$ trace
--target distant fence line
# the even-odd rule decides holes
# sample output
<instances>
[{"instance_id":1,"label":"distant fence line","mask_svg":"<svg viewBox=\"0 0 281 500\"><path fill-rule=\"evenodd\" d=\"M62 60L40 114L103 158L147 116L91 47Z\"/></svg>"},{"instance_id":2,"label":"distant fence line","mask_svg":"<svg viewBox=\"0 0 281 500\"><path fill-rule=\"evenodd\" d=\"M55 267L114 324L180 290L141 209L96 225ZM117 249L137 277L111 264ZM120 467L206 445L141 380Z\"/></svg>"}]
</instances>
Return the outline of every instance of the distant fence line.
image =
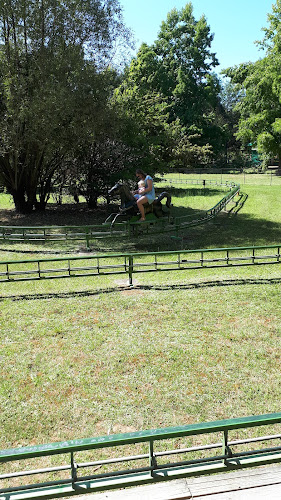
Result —
<instances>
[{"instance_id":1,"label":"distant fence line","mask_svg":"<svg viewBox=\"0 0 281 500\"><path fill-rule=\"evenodd\" d=\"M239 179L239 181L234 181L240 184L251 184L251 180L256 176L263 179L263 185L281 185L281 178L280 169L277 167L270 167L265 171L250 171L243 169L232 169L216 168L205 170L207 169L196 169L193 173L201 178L206 178L213 175L221 178L221 182L223 182L223 179L227 177L232 176ZM185 175L189 175L192 173L188 171L183 171L176 174L178 179L184 178ZM175 172L170 172L169 175L175 175Z\"/></svg>"},{"instance_id":2,"label":"distant fence line","mask_svg":"<svg viewBox=\"0 0 281 500\"><path fill-rule=\"evenodd\" d=\"M128 276L129 284L133 285L133 275L139 273L148 273L196 270L201 271L205 269L280 264L280 253L281 243L276 245L221 248L137 253L131 253L47 258L23 260L0 261L0 282L5 283L54 279L88 277L115 275L123 275Z\"/></svg>"}]
</instances>

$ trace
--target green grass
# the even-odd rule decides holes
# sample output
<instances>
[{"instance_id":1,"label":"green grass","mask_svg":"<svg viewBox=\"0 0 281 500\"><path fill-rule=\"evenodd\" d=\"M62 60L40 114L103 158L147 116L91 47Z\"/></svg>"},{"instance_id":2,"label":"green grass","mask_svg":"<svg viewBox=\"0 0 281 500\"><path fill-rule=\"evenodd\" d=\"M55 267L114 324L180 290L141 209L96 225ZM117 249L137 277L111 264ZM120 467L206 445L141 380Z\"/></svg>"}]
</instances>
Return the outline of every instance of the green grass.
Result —
<instances>
[{"instance_id":1,"label":"green grass","mask_svg":"<svg viewBox=\"0 0 281 500\"><path fill-rule=\"evenodd\" d=\"M163 235L142 235L138 238L118 238L96 239L91 241L91 248L93 252L145 251L149 249L153 251L184 248L191 249L202 247L209 247L255 245L277 243L281 241L280 208L279 202L281 185L281 178L276 176L256 174L240 175L212 174L204 177L208 180L225 181L232 181L241 184L241 191L248 197L244 205L236 216L221 214L213 221L205 225L193 227L180 234L180 240L171 239L172 233L167 233ZM83 205L69 209L69 205L63 205L56 210L51 203L45 214L17 215L11 210L3 210L3 218L5 225L32 225L99 224L103 222L109 213L116 211L116 206L102 207L96 212L86 209ZM160 184L161 187L171 191L173 204L172 215L177 216L188 215L196 217L216 204L222 197L225 190L215 186L206 187L191 185L183 185L177 184L172 190L168 185ZM0 250L6 250L17 256L17 251L40 253L67 251L74 252L85 250L85 242L81 241L77 242L73 241L64 243L26 244L12 242L4 244L0 241ZM187 180L197 178L194 174L187 175L181 174L177 177L171 174L166 178L175 178L179 180ZM2 204L2 196L6 199L7 195L0 195L0 208ZM228 208L232 207L231 203Z\"/></svg>"},{"instance_id":2,"label":"green grass","mask_svg":"<svg viewBox=\"0 0 281 500\"><path fill-rule=\"evenodd\" d=\"M279 411L280 385L281 285L280 266L180 272L136 275L134 289L126 287L127 279L117 276L8 284L2 284L0 294L0 346L0 392L2 440L1 448L34 444L120 432ZM169 235L119 242L121 249L144 250L232 246L236 245L281 243L280 206L280 186L256 184L257 178L251 177L255 182L242 186L249 198L237 216L221 215L212 223L192 229L179 240L172 240ZM52 245L14 245L1 242L1 259L22 258L19 250L24 249L31 251L30 257L47 256L44 252L55 250ZM187 198L183 194L174 200L175 209L204 210L203 203L213 203L218 194L213 192L196 197L191 190ZM118 241L111 246L111 240L95 242L99 251L117 250Z\"/></svg>"},{"instance_id":3,"label":"green grass","mask_svg":"<svg viewBox=\"0 0 281 500\"><path fill-rule=\"evenodd\" d=\"M280 271L277 266L272 269L208 273L200 277L181 274L154 275L151 280L140 275L138 286L132 290L117 288L118 280L108 278L102 291L96 290L94 280L71 280L67 282L37 283L6 288L1 300L1 424L3 431L2 447L82 437L106 433L110 427L116 432L131 428L140 429L278 411L280 383L280 295L281 288ZM167 286L173 280L174 287Z\"/></svg>"}]
</instances>

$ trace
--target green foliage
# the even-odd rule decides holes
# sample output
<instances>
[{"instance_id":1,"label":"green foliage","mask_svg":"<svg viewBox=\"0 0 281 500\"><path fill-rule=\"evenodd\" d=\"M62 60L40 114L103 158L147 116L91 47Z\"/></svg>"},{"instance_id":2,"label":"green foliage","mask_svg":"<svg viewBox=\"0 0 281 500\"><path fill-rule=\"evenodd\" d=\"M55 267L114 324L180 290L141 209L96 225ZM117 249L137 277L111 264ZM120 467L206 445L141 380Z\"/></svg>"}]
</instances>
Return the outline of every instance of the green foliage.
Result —
<instances>
[{"instance_id":1,"label":"green foliage","mask_svg":"<svg viewBox=\"0 0 281 500\"><path fill-rule=\"evenodd\" d=\"M221 83L220 100L222 105L224 109L227 113L231 113L234 112L234 109L236 105L240 102L243 97L243 93L241 89L239 84L235 83L228 79L226 79Z\"/></svg>"},{"instance_id":2,"label":"green foliage","mask_svg":"<svg viewBox=\"0 0 281 500\"><path fill-rule=\"evenodd\" d=\"M218 153L224 143L224 130L216 120L218 113L220 84L218 78L211 71L218 64L215 54L211 52L212 34L204 16L197 21L194 17L192 5L189 3L180 10L174 9L168 14L167 20L162 22L157 40L150 46L143 44L125 73L123 81L115 95L117 103L134 123L135 136L138 138L141 151L150 164L158 164L158 168L170 162L179 167L208 162L214 153Z\"/></svg>"},{"instance_id":3,"label":"green foliage","mask_svg":"<svg viewBox=\"0 0 281 500\"><path fill-rule=\"evenodd\" d=\"M260 43L263 49L266 49L266 56L262 59L256 62L230 69L227 72L233 83L240 85L241 91L245 94L242 100L238 104L236 108L240 114L239 128L237 136L241 139L244 144L251 142L257 145L259 152L266 155L277 156L279 160L279 165L281 162L281 129L280 125L281 115L281 106L280 102L281 88L280 69L281 71L281 45L280 41L281 31L280 21L281 11L281 1L277 0L276 4L272 6L272 13L268 15L269 27L264 29L265 35L264 39Z\"/></svg>"},{"instance_id":4,"label":"green foliage","mask_svg":"<svg viewBox=\"0 0 281 500\"><path fill-rule=\"evenodd\" d=\"M119 2L115 0L74 0L67 2L44 0L37 2L30 0L10 3L2 2L0 6L0 39L2 44L0 48L1 67L0 74L0 106L3 117L0 132L0 177L2 182L13 196L17 210L21 211L32 210L34 206L43 208L48 198L52 181L56 172L60 169L64 160L85 137L95 136L101 127L110 89L106 78L109 61L116 39L127 36L122 23Z\"/></svg>"},{"instance_id":5,"label":"green foliage","mask_svg":"<svg viewBox=\"0 0 281 500\"><path fill-rule=\"evenodd\" d=\"M269 26L263 29L265 34L264 38L259 44L262 48L267 50L269 53L276 54L280 54L281 48L281 4L280 0L276 0L275 4L272 4L272 12L268 14L268 20Z\"/></svg>"},{"instance_id":6,"label":"green foliage","mask_svg":"<svg viewBox=\"0 0 281 500\"><path fill-rule=\"evenodd\" d=\"M281 61L280 56L273 57L269 55L262 60L249 66L248 74L243 83L246 93L244 98L238 106L241 116L239 126L238 137L246 144L249 142L257 143L258 148L261 153L270 153L271 155L280 157L281 152L280 143L280 129L279 122L281 114L281 107L279 98L280 92L279 74Z\"/></svg>"}]
</instances>

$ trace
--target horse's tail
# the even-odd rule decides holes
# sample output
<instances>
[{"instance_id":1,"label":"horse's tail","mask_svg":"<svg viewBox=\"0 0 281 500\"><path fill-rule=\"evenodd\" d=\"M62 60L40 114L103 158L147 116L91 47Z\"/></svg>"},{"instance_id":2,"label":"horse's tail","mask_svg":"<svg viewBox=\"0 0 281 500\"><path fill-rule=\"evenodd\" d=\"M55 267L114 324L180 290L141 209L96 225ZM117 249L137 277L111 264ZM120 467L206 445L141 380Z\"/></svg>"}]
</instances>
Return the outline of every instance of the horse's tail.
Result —
<instances>
[{"instance_id":1,"label":"horse's tail","mask_svg":"<svg viewBox=\"0 0 281 500\"><path fill-rule=\"evenodd\" d=\"M165 197L166 199L166 207L169 208L170 208L171 204L171 196L168 192L164 191L155 199L154 203L160 203Z\"/></svg>"}]
</instances>

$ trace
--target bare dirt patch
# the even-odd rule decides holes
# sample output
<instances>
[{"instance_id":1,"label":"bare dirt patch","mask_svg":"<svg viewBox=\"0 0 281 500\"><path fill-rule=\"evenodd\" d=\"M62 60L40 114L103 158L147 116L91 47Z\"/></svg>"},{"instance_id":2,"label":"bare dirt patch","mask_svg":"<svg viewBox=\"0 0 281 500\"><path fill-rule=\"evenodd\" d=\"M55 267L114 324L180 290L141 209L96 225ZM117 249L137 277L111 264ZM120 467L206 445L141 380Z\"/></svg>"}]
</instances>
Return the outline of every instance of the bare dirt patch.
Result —
<instances>
[{"instance_id":1,"label":"bare dirt patch","mask_svg":"<svg viewBox=\"0 0 281 500\"><path fill-rule=\"evenodd\" d=\"M142 290L131 288L133 289L129 289L121 291L121 295L130 296L140 295L142 296L144 295L144 291Z\"/></svg>"},{"instance_id":2,"label":"bare dirt patch","mask_svg":"<svg viewBox=\"0 0 281 500\"><path fill-rule=\"evenodd\" d=\"M29 214L20 214L13 210L3 209L5 210L0 210L0 224L10 226L45 226L56 225L60 226L71 225L92 225L102 223L109 214L116 211L116 207L109 205L101 205L96 209L89 209L85 203L80 203L76 205L72 204L65 204L61 205L53 204L48 204L45 211L34 211Z\"/></svg>"},{"instance_id":3,"label":"bare dirt patch","mask_svg":"<svg viewBox=\"0 0 281 500\"><path fill-rule=\"evenodd\" d=\"M120 287L121 291L121 295L129 296L140 295L144 295L144 290L137 288L138 286L138 284L136 280L134 278L134 286L130 286L128 283L128 278L123 279L117 280L115 282L119 289Z\"/></svg>"}]
</instances>

